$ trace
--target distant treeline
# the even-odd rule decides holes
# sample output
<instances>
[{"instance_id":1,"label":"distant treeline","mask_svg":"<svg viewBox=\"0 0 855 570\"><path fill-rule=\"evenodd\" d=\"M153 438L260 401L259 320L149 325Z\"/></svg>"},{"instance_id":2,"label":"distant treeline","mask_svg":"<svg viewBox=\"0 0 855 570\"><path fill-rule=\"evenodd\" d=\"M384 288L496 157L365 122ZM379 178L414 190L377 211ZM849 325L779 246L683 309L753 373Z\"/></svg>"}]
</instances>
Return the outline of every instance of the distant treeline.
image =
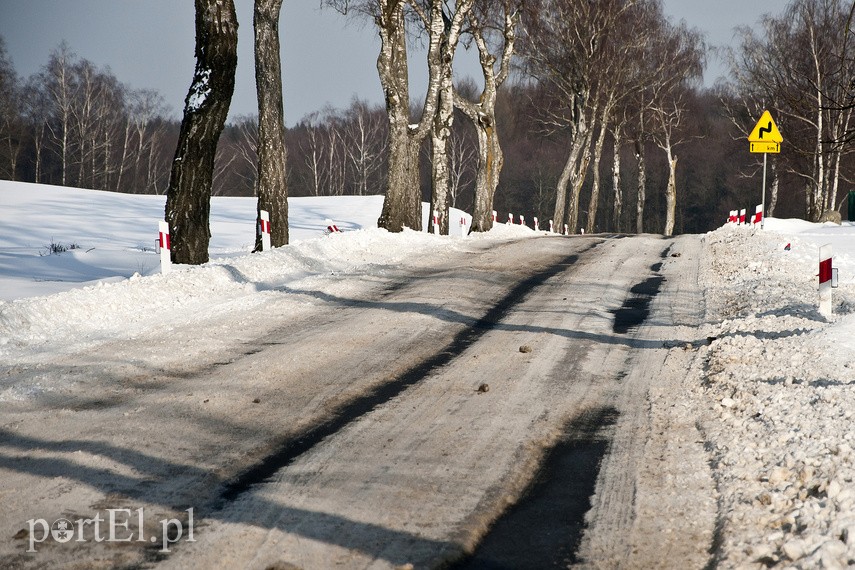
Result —
<instances>
[{"instance_id":1,"label":"distant treeline","mask_svg":"<svg viewBox=\"0 0 855 570\"><path fill-rule=\"evenodd\" d=\"M772 111L784 136L783 152L770 160L770 195L774 216L817 219L823 210L836 209L852 186L855 168L850 156L852 97L851 53L826 49L829 73L816 79L816 50L804 28L821 25L822 37L831 35L833 22L802 13L818 2L803 0L794 3L780 19L766 19L761 36L744 30L742 46L731 53L734 79L712 89L689 83L680 95L684 113L673 135L682 143L675 149L677 199L675 233L704 232L721 225L730 209L751 208L760 201L762 155L750 155L745 137L764 107ZM139 194L162 194L167 190L180 124L169 108L182 102L167 102L154 90L128 88L109 71L75 55L65 42L59 45L39 73L27 78L18 77L0 36L0 178ZM287 131L289 196L380 194L385 190L388 126L386 109L355 98L347 109L326 108L305 117ZM509 212L540 218L543 228L555 212L556 190L573 139L566 129L551 128L549 118L562 99L553 87L530 79L507 82L499 93L495 123L501 135L504 161L494 205L503 221ZM644 186L644 231L662 232L671 163L654 137L623 140L614 154L614 132L607 125L603 143L597 203L591 203L592 171L584 170L578 223L583 228L590 213L596 211L594 231L635 231L639 186ZM222 196L253 196L255 192L257 117L233 117L219 142L212 194ZM452 206L471 211L478 163L476 133L471 121L458 114L453 124L450 147ZM431 200L430 168L422 168L422 197ZM792 67L787 74L769 75L763 70L786 63ZM623 204L616 218L614 179L619 181ZM613 176L613 155L624 165L618 177ZM420 155L426 166L430 162L429 139ZM458 85L460 93L475 92L475 85ZM808 91L819 80L822 91ZM792 54L776 53L790 47ZM832 19L843 12L825 14ZM751 55L765 54L769 61Z\"/></svg>"}]
</instances>

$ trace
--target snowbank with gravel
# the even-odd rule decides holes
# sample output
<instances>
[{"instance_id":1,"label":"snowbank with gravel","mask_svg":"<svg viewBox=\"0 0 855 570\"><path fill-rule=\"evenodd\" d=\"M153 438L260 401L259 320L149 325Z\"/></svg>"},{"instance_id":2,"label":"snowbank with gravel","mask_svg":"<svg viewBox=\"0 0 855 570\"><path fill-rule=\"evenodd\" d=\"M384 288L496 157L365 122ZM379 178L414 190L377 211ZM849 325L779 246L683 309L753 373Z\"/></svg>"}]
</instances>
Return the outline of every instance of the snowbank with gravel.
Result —
<instances>
[{"instance_id":1,"label":"snowbank with gravel","mask_svg":"<svg viewBox=\"0 0 855 570\"><path fill-rule=\"evenodd\" d=\"M855 265L852 254L855 231L852 226L816 225L798 221L768 220L767 230L729 225L706 235L702 277L705 282L710 344L706 350L705 372L690 396L700 413L699 423L712 453L719 491L721 542L718 554L720 568L784 566L799 568L840 568L855 564L855 432L852 427L855 410ZM834 290L835 315L826 320L818 313L818 247L825 243L835 244L834 266L839 267L841 286Z\"/></svg>"}]
</instances>

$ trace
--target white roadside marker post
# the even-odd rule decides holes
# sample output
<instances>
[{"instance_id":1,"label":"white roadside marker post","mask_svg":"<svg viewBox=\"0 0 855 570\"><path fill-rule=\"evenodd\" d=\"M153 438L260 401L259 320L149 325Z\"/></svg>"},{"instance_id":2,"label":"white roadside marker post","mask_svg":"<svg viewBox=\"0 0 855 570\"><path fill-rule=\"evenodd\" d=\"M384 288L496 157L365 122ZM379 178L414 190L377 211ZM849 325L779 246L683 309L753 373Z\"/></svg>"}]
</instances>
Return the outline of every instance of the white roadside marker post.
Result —
<instances>
[{"instance_id":1,"label":"white roadside marker post","mask_svg":"<svg viewBox=\"0 0 855 570\"><path fill-rule=\"evenodd\" d=\"M820 247L819 252L819 313L825 317L830 317L832 314L832 248L831 244L827 244Z\"/></svg>"},{"instance_id":2,"label":"white roadside marker post","mask_svg":"<svg viewBox=\"0 0 855 570\"><path fill-rule=\"evenodd\" d=\"M497 223L497 212L496 210L492 210L492 221L494 224Z\"/></svg>"},{"instance_id":3,"label":"white roadside marker post","mask_svg":"<svg viewBox=\"0 0 855 570\"><path fill-rule=\"evenodd\" d=\"M753 225L760 224L762 230L764 225L763 214L763 204L756 206L755 210L755 214L753 220Z\"/></svg>"},{"instance_id":4,"label":"white roadside marker post","mask_svg":"<svg viewBox=\"0 0 855 570\"><path fill-rule=\"evenodd\" d=\"M534 225L534 229L536 232L539 231L539 222L538 217L534 217L533 220Z\"/></svg>"},{"instance_id":5,"label":"white roadside marker post","mask_svg":"<svg viewBox=\"0 0 855 570\"><path fill-rule=\"evenodd\" d=\"M739 213L739 225L745 225L746 223L746 209L741 209Z\"/></svg>"},{"instance_id":6,"label":"white roadside marker post","mask_svg":"<svg viewBox=\"0 0 855 570\"><path fill-rule=\"evenodd\" d=\"M565 236L569 236L569 226L568 224L564 224L564 234Z\"/></svg>"},{"instance_id":7,"label":"white roadside marker post","mask_svg":"<svg viewBox=\"0 0 855 570\"><path fill-rule=\"evenodd\" d=\"M439 218L439 214L438 210L433 210L433 231L434 235L440 235Z\"/></svg>"},{"instance_id":8,"label":"white roadside marker post","mask_svg":"<svg viewBox=\"0 0 855 570\"><path fill-rule=\"evenodd\" d=\"M271 248L271 230L269 212L262 210L260 212L260 222L259 226L262 242L262 251L269 251Z\"/></svg>"},{"instance_id":9,"label":"white roadside marker post","mask_svg":"<svg viewBox=\"0 0 855 570\"><path fill-rule=\"evenodd\" d=\"M514 217L512 213L509 213L508 216L508 225L513 225L514 221Z\"/></svg>"},{"instance_id":10,"label":"white roadside marker post","mask_svg":"<svg viewBox=\"0 0 855 570\"><path fill-rule=\"evenodd\" d=\"M549 222L549 232L551 233L555 233L554 230L554 220L550 219Z\"/></svg>"},{"instance_id":11,"label":"white roadside marker post","mask_svg":"<svg viewBox=\"0 0 855 570\"><path fill-rule=\"evenodd\" d=\"M166 274L170 272L172 263L171 260L171 249L169 224L165 221L159 221L159 241L161 261L161 273Z\"/></svg>"},{"instance_id":12,"label":"white roadside marker post","mask_svg":"<svg viewBox=\"0 0 855 570\"><path fill-rule=\"evenodd\" d=\"M525 225L525 217L524 215L520 215L520 225L526 226Z\"/></svg>"}]
</instances>

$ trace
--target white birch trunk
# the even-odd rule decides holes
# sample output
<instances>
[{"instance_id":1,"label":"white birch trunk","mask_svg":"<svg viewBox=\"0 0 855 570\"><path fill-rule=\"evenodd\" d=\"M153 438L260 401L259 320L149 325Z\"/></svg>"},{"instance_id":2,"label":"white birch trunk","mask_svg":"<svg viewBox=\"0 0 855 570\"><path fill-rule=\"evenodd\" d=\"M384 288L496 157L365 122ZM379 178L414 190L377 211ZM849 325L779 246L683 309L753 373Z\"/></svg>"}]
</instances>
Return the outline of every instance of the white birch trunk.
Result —
<instances>
[{"instance_id":1,"label":"white birch trunk","mask_svg":"<svg viewBox=\"0 0 855 570\"><path fill-rule=\"evenodd\" d=\"M636 152L638 176L637 191L636 218L636 233L641 234L644 230L644 225L643 221L646 198L646 171L644 141L636 141Z\"/></svg>"},{"instance_id":2,"label":"white birch trunk","mask_svg":"<svg viewBox=\"0 0 855 570\"><path fill-rule=\"evenodd\" d=\"M600 121L600 127L599 134L594 147L593 166L593 180L590 203L588 209L588 214L586 228L586 233L590 234L595 231L600 189L600 163L605 140L606 133L612 106L611 99L604 108Z\"/></svg>"},{"instance_id":3,"label":"white birch trunk","mask_svg":"<svg viewBox=\"0 0 855 570\"><path fill-rule=\"evenodd\" d=\"M614 193L613 212L613 229L618 233L622 231L622 221L623 197L621 183L621 157L620 153L622 136L621 138L622 125L617 125L613 133L614 144L613 148L612 179Z\"/></svg>"},{"instance_id":4,"label":"white birch trunk","mask_svg":"<svg viewBox=\"0 0 855 570\"><path fill-rule=\"evenodd\" d=\"M673 235L674 231L676 216L676 201L677 197L676 180L677 157L672 154L670 145L666 151L669 165L669 177L666 192L666 219L664 231L664 235L669 237Z\"/></svg>"},{"instance_id":5,"label":"white birch trunk","mask_svg":"<svg viewBox=\"0 0 855 570\"><path fill-rule=\"evenodd\" d=\"M586 124L582 139L582 156L574 175L570 189L570 196L568 201L567 214L565 222L569 227L572 233L576 233L579 229L579 209L581 190L585 180L590 163L591 155L591 150L590 145L591 133Z\"/></svg>"},{"instance_id":6,"label":"white birch trunk","mask_svg":"<svg viewBox=\"0 0 855 570\"><path fill-rule=\"evenodd\" d=\"M506 79L510 70L510 61L514 52L516 27L519 21L519 13L511 9L510 3L504 2L505 23L503 31L504 45L498 74L495 69L496 58L489 50L483 34L483 27L473 12L469 12L470 29L478 49L484 84L478 104L468 101L455 94L454 103L472 122L476 129L478 144L478 165L471 231L476 232L489 231L493 226L492 215L494 197L504 161L495 119L495 108L498 89Z\"/></svg>"}]
</instances>

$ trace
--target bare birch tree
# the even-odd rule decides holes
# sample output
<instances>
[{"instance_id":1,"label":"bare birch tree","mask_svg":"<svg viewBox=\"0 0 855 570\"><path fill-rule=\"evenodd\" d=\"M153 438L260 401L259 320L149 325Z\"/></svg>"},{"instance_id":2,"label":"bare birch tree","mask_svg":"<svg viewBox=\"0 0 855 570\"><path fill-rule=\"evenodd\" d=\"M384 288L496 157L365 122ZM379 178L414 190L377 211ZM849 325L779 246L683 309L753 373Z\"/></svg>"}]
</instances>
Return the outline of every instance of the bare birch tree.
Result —
<instances>
[{"instance_id":1,"label":"bare birch tree","mask_svg":"<svg viewBox=\"0 0 855 570\"><path fill-rule=\"evenodd\" d=\"M599 71L607 61L609 43L620 39L614 34L618 18L635 3L627 0L608 0L600 2L588 2L584 0L543 0L538 9L526 22L524 48L527 70L536 78L552 85L561 102L560 109L548 118L558 128L567 128L570 134L570 149L556 187L554 218L557 222L563 221L575 232L578 226L580 192L591 158L590 146L592 133L604 102L600 89L606 76Z\"/></svg>"},{"instance_id":2,"label":"bare birch tree","mask_svg":"<svg viewBox=\"0 0 855 570\"><path fill-rule=\"evenodd\" d=\"M473 0L456 0L453 11L447 3L441 10L444 23L438 63L440 76L437 105L434 119L430 129L431 145L431 211L439 213L440 233L447 235L449 228L449 206L451 187L450 152L450 141L454 115L453 60L460 37L462 26L472 8ZM429 25L426 12L418 7L418 3L413 3L425 27Z\"/></svg>"},{"instance_id":3,"label":"bare birch tree","mask_svg":"<svg viewBox=\"0 0 855 570\"><path fill-rule=\"evenodd\" d=\"M352 190L355 195L370 195L375 177L383 163L383 154L387 146L385 129L376 111L365 101L354 99L344 117L343 136L343 147L349 165Z\"/></svg>"},{"instance_id":4,"label":"bare birch tree","mask_svg":"<svg viewBox=\"0 0 855 570\"><path fill-rule=\"evenodd\" d=\"M49 137L58 148L57 153L60 159L60 185L67 185L70 160L70 142L76 86L73 80L72 63L75 56L66 42L62 42L58 48L53 52L47 65L42 71L40 81L45 87L52 109L50 113L56 117L57 121L48 121L45 116Z\"/></svg>"},{"instance_id":5,"label":"bare birch tree","mask_svg":"<svg viewBox=\"0 0 855 570\"><path fill-rule=\"evenodd\" d=\"M37 183L43 183L43 162L45 158L48 135L48 121L51 105L48 93L41 81L41 76L37 75L28 79L23 88L28 94L24 101L24 119L31 136L33 146L32 157L34 171L32 180Z\"/></svg>"},{"instance_id":6,"label":"bare birch tree","mask_svg":"<svg viewBox=\"0 0 855 570\"><path fill-rule=\"evenodd\" d=\"M166 220L170 225L172 244L172 262L186 264L201 264L208 261L210 203L214 166L217 144L225 123L234 89L237 60L237 18L232 0L195 0L196 64L193 79L185 102L184 113L175 158L173 162L165 211Z\"/></svg>"},{"instance_id":7,"label":"bare birch tree","mask_svg":"<svg viewBox=\"0 0 855 570\"><path fill-rule=\"evenodd\" d=\"M422 226L421 200L418 170L418 152L420 143L427 135L435 110L441 76L439 66L433 66L430 73L429 88L420 122L414 124L410 122L409 72L407 62L406 2L402 0L376 0L375 20L381 39L381 47L377 65L388 114L390 143L386 194L378 226L398 233L406 227L419 231ZM429 59L438 60L443 29L439 3L431 19L436 25L431 29L430 38Z\"/></svg>"},{"instance_id":8,"label":"bare birch tree","mask_svg":"<svg viewBox=\"0 0 855 570\"><path fill-rule=\"evenodd\" d=\"M586 230L589 234L596 230L600 191L600 166L606 134L611 131L614 143L612 162L612 181L614 189L613 217L618 228L622 210L622 201L620 173L620 152L627 113L627 107L632 98L651 79L640 73L640 62L646 52L646 47L651 41L651 31L656 29L661 16L658 12L659 4L640 1L617 13L613 23L612 39L605 45L599 68L597 96L600 100L600 112L597 122L598 135L593 144L593 154L591 166L593 178L587 217Z\"/></svg>"},{"instance_id":9,"label":"bare birch tree","mask_svg":"<svg viewBox=\"0 0 855 570\"><path fill-rule=\"evenodd\" d=\"M447 27L443 11L443 0L425 0L418 2L410 0L327 0L328 4L345 14L351 11L370 17L375 24L381 40L381 46L377 66L387 110L389 139L388 168L385 199L378 225L390 231L401 232L405 227L420 230L422 226L421 198L419 179L419 147L430 132L436 116L440 88L443 77L443 44L447 41L448 45L456 43L454 36L459 35L465 12L457 9ZM411 102L409 90L409 72L407 58L407 24L410 19L419 19L427 33L427 65L429 79L420 117L411 121Z\"/></svg>"},{"instance_id":10,"label":"bare birch tree","mask_svg":"<svg viewBox=\"0 0 855 570\"><path fill-rule=\"evenodd\" d=\"M318 125L319 113L316 112L311 114L302 122L301 127L305 129L306 135L305 139L301 145L300 149L303 153L305 164L308 168L309 174L309 178L308 183L311 190L311 194L315 196L320 196L322 192L322 148L320 128Z\"/></svg>"},{"instance_id":11,"label":"bare birch tree","mask_svg":"<svg viewBox=\"0 0 855 570\"><path fill-rule=\"evenodd\" d=\"M0 175L9 180L17 180L18 159L20 155L24 137L23 110L23 100L22 91L18 83L17 75L7 53L4 39L0 36Z\"/></svg>"},{"instance_id":12,"label":"bare birch tree","mask_svg":"<svg viewBox=\"0 0 855 570\"><path fill-rule=\"evenodd\" d=\"M662 101L660 105L654 106L651 110L657 120L657 129L654 138L656 144L665 152L669 171L665 195L666 199L666 216L663 234L667 236L673 235L676 219L677 186L676 181L676 170L678 159L673 150L680 141L675 138L677 130L682 122L685 112L681 102L677 98L667 101Z\"/></svg>"},{"instance_id":13,"label":"bare birch tree","mask_svg":"<svg viewBox=\"0 0 855 570\"><path fill-rule=\"evenodd\" d=\"M744 31L741 52L737 59L738 71L750 80L771 104L773 112L786 128L785 140L787 152L783 156L787 171L801 178L805 184L805 210L808 220L817 221L825 210L834 208L838 198L844 156L849 150L843 142L852 124L852 107L843 104L852 92L852 31L847 27L853 8L845 8L842 0L794 0L779 17L765 16L761 23L762 36L758 37L750 31Z\"/></svg>"},{"instance_id":14,"label":"bare birch tree","mask_svg":"<svg viewBox=\"0 0 855 570\"><path fill-rule=\"evenodd\" d=\"M650 112L654 119L653 138L658 147L665 151L669 172L665 195L666 205L664 235L673 236L676 220L677 188L676 179L676 170L678 159L674 151L675 147L683 142L678 130L685 116L685 111L682 93L691 81L699 81L703 74L705 48L700 33L690 30L683 25L675 26L668 24L663 28L663 33L656 43L658 47L657 52L663 63L659 67L665 71L653 85Z\"/></svg>"},{"instance_id":15,"label":"bare birch tree","mask_svg":"<svg viewBox=\"0 0 855 570\"><path fill-rule=\"evenodd\" d=\"M475 150L477 143L457 126L452 131L449 148L450 191L449 206L456 208L460 207L459 201L464 189L474 184L476 180L479 163Z\"/></svg>"},{"instance_id":16,"label":"bare birch tree","mask_svg":"<svg viewBox=\"0 0 855 570\"><path fill-rule=\"evenodd\" d=\"M509 76L512 58L515 52L516 38L521 17L519 0L504 0L500 2L478 2L469 15L469 31L478 50L484 86L476 101L472 101L455 92L455 105L465 113L476 129L478 144L478 161L471 231L482 232L492 229L492 214L494 198L504 161L496 123L496 105L499 89ZM489 33L492 27L501 30L492 41Z\"/></svg>"},{"instance_id":17,"label":"bare birch tree","mask_svg":"<svg viewBox=\"0 0 855 570\"><path fill-rule=\"evenodd\" d=\"M160 140L162 136L163 125L159 118L166 113L167 107L161 96L153 90L139 90L131 93L132 102L129 111L128 125L131 126L136 143L132 158L132 171L135 182L142 192L156 191L156 182L157 178L152 171L153 161L160 146ZM122 176L120 175L117 187L121 190Z\"/></svg>"},{"instance_id":18,"label":"bare birch tree","mask_svg":"<svg viewBox=\"0 0 855 570\"><path fill-rule=\"evenodd\" d=\"M257 148L258 163L256 186L258 216L257 227L261 222L260 213L263 209L269 212L271 246L278 247L288 244L289 238L288 213L287 161L282 86L282 71L280 57L279 19L283 0L254 0L255 70L259 115L258 120L259 128ZM261 234L257 233L255 250L261 250Z\"/></svg>"}]
</instances>

